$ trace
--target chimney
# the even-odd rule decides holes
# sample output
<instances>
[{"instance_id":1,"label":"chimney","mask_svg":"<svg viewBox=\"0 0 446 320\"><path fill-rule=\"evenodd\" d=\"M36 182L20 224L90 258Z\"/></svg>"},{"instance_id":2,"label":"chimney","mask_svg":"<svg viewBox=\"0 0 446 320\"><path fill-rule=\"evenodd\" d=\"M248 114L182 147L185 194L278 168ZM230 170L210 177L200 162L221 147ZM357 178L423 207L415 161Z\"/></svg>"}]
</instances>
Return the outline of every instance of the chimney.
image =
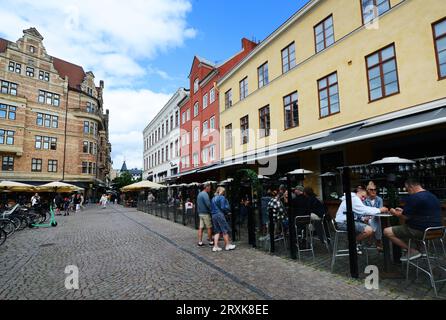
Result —
<instances>
[{"instance_id":1,"label":"chimney","mask_svg":"<svg viewBox=\"0 0 446 320\"><path fill-rule=\"evenodd\" d=\"M104 89L104 82L102 79L100 82L100 88Z\"/></svg>"},{"instance_id":2,"label":"chimney","mask_svg":"<svg viewBox=\"0 0 446 320\"><path fill-rule=\"evenodd\" d=\"M248 51L254 49L257 45L257 44L251 41L246 38L242 38L242 49L246 51Z\"/></svg>"}]
</instances>

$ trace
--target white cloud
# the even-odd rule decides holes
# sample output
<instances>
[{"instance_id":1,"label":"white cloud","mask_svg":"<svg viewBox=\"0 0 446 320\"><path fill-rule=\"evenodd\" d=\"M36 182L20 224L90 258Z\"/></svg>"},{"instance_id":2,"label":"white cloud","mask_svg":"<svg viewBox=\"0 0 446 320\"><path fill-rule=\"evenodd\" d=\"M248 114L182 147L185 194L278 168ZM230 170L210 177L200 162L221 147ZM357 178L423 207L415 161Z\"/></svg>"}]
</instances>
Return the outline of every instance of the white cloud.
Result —
<instances>
[{"instance_id":1,"label":"white cloud","mask_svg":"<svg viewBox=\"0 0 446 320\"><path fill-rule=\"evenodd\" d=\"M142 90L132 90L137 84L139 88L148 76L155 76L165 80L175 79L164 71L150 65L145 65L147 61L168 50L183 45L186 40L195 37L197 32L187 24L186 16L191 10L190 0L79 0L75 2L67 0L16 0L12 1L0 0L0 19L2 26L0 33L9 40L15 41L22 36L22 30L35 26L45 38L44 44L49 54L83 66L86 70L92 70L98 79L105 80L106 89L104 95L106 109L110 109L110 133L113 149L114 167L120 167L125 156L130 166L142 167L142 130L169 99L170 95L156 93L148 89Z\"/></svg>"},{"instance_id":2,"label":"white cloud","mask_svg":"<svg viewBox=\"0 0 446 320\"><path fill-rule=\"evenodd\" d=\"M124 159L126 159L128 166L141 168L143 164L143 131L148 124L168 101L172 95L168 94L156 93L149 90L132 90L123 89L119 90L112 90L108 92L107 99L108 99L107 106L110 110L110 128L112 128L110 138L113 150L114 168L120 168Z\"/></svg>"}]
</instances>

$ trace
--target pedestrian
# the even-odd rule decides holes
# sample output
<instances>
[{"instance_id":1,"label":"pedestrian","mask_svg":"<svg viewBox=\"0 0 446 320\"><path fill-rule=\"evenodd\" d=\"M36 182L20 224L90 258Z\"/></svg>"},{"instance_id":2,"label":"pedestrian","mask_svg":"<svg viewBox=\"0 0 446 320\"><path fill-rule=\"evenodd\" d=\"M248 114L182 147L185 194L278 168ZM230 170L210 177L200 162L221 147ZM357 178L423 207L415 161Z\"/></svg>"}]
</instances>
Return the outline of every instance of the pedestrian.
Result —
<instances>
[{"instance_id":1,"label":"pedestrian","mask_svg":"<svg viewBox=\"0 0 446 320\"><path fill-rule=\"evenodd\" d=\"M189 197L186 201L185 205L186 215L187 220L190 221L192 218L193 213L194 205L191 201Z\"/></svg>"},{"instance_id":2,"label":"pedestrian","mask_svg":"<svg viewBox=\"0 0 446 320\"><path fill-rule=\"evenodd\" d=\"M61 195L61 194L58 193L55 198L54 201L54 202L56 209L56 215L60 216L61 215L61 211L63 208L63 199Z\"/></svg>"},{"instance_id":3,"label":"pedestrian","mask_svg":"<svg viewBox=\"0 0 446 320\"><path fill-rule=\"evenodd\" d=\"M80 209L83 210L85 208L84 205L85 198L84 198L83 194L80 194Z\"/></svg>"},{"instance_id":4,"label":"pedestrian","mask_svg":"<svg viewBox=\"0 0 446 320\"><path fill-rule=\"evenodd\" d=\"M64 216L69 216L70 204L70 199L69 197L65 197L64 200Z\"/></svg>"},{"instance_id":5,"label":"pedestrian","mask_svg":"<svg viewBox=\"0 0 446 320\"><path fill-rule=\"evenodd\" d=\"M102 207L102 209L106 209L107 203L107 198L105 194L103 194L100 200L100 203Z\"/></svg>"},{"instance_id":6,"label":"pedestrian","mask_svg":"<svg viewBox=\"0 0 446 320\"><path fill-rule=\"evenodd\" d=\"M205 184L202 191L199 194L197 198L197 209L199 217L200 225L199 223L198 238L198 246L203 248L203 233L204 229L207 229L208 235L208 246L214 246L214 242L212 239L212 226L211 209L211 205L209 193L211 192L211 184Z\"/></svg>"},{"instance_id":7,"label":"pedestrian","mask_svg":"<svg viewBox=\"0 0 446 320\"><path fill-rule=\"evenodd\" d=\"M41 201L41 199L38 193L36 193L31 199L31 204L33 208L36 208L36 206L40 205Z\"/></svg>"},{"instance_id":8,"label":"pedestrian","mask_svg":"<svg viewBox=\"0 0 446 320\"><path fill-rule=\"evenodd\" d=\"M218 187L214 197L211 202L211 206L212 220L215 231L213 252L219 252L224 250L218 246L220 235L223 235L225 246L226 251L234 250L237 247L231 243L229 237L230 227L225 218L225 214L231 214L229 204L225 196L226 191L224 187Z\"/></svg>"}]
</instances>

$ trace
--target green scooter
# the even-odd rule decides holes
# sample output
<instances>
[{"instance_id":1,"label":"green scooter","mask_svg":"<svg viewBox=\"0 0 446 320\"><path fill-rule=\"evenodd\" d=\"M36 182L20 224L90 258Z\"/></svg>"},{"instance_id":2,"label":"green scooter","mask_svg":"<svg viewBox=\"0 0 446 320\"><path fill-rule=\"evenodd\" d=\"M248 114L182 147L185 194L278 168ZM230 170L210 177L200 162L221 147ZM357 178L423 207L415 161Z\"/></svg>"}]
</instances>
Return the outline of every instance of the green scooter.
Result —
<instances>
[{"instance_id":1,"label":"green scooter","mask_svg":"<svg viewBox=\"0 0 446 320\"><path fill-rule=\"evenodd\" d=\"M44 228L57 227L58 224L56 220L54 211L52 205L50 208L51 217L50 220L48 224L34 224L30 226L33 228Z\"/></svg>"}]
</instances>

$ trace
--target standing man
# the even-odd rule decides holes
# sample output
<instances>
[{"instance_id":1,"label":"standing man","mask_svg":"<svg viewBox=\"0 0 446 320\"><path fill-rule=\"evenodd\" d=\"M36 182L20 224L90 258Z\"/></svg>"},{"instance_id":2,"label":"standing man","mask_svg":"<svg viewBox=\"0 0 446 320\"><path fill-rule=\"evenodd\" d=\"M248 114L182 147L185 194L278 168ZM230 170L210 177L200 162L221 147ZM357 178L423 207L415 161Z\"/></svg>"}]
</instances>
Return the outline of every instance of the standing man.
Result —
<instances>
[{"instance_id":1,"label":"standing man","mask_svg":"<svg viewBox=\"0 0 446 320\"><path fill-rule=\"evenodd\" d=\"M199 239L198 246L203 248L203 241L202 243L203 233L203 229L207 228L208 236L208 242L209 246L214 246L214 242L212 240L212 227L211 208L211 204L209 194L211 190L211 184L205 184L202 191L199 194L197 198L197 207L199 218L200 223L198 233L198 241Z\"/></svg>"},{"instance_id":2,"label":"standing man","mask_svg":"<svg viewBox=\"0 0 446 320\"><path fill-rule=\"evenodd\" d=\"M404 220L406 224L399 226L384 229L384 235L392 241L396 245L408 251L407 239L420 240L423 238L425 230L432 227L442 227L441 214L441 204L437 197L424 189L418 181L410 179L404 184L409 194L404 209L398 208L390 210L391 214ZM409 260L414 260L419 258L423 255L416 249L412 249L400 259L403 262Z\"/></svg>"}]
</instances>

